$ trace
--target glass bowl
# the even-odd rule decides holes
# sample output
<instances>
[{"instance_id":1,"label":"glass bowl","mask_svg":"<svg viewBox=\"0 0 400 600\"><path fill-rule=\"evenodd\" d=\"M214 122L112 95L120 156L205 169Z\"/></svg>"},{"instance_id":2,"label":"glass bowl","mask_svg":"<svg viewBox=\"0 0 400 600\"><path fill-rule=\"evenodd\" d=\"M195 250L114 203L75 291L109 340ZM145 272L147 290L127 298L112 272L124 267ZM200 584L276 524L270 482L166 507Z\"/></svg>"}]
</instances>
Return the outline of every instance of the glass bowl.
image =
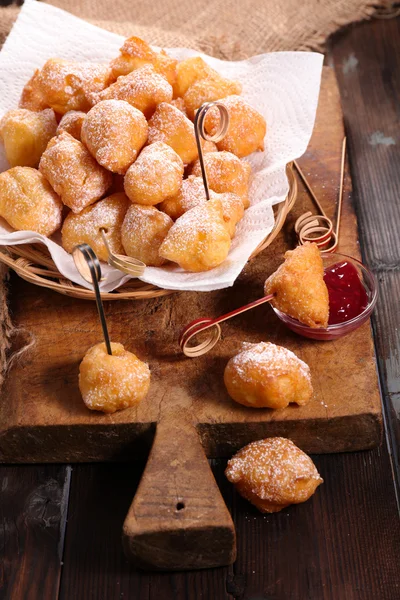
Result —
<instances>
[{"instance_id":1,"label":"glass bowl","mask_svg":"<svg viewBox=\"0 0 400 600\"><path fill-rule=\"evenodd\" d=\"M373 310L377 300L377 283L374 274L364 265L358 260L349 256L337 253L322 253L322 257L325 269L339 262L346 261L350 262L357 270L360 280L367 294L368 299L368 303L364 310L357 316L342 323L329 325L327 328L311 328L273 307L272 308L280 320L290 329L296 333L305 337L312 339L324 341L333 340L345 336L363 324L370 316Z\"/></svg>"}]
</instances>

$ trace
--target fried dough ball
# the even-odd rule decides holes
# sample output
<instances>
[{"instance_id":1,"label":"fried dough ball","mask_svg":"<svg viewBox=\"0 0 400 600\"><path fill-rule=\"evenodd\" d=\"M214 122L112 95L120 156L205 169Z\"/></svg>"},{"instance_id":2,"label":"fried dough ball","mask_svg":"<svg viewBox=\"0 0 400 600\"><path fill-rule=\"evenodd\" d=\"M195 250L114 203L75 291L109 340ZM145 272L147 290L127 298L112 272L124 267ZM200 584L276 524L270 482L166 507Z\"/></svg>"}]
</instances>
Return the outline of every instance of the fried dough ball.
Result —
<instances>
[{"instance_id":1,"label":"fried dough ball","mask_svg":"<svg viewBox=\"0 0 400 600\"><path fill-rule=\"evenodd\" d=\"M269 343L262 342L258 344L246 344L243 350L229 360L224 373L224 382L228 392L232 399L241 404L254 408L267 408L280 409L285 408L291 403L302 405L307 404L313 394L309 367L292 352L282 347Z\"/></svg>"},{"instance_id":2,"label":"fried dough ball","mask_svg":"<svg viewBox=\"0 0 400 600\"><path fill-rule=\"evenodd\" d=\"M62 218L62 202L42 174L34 168L17 166L0 174L0 214L15 230L25 230L37 232L46 236L50 236L61 226Z\"/></svg>"},{"instance_id":3,"label":"fried dough ball","mask_svg":"<svg viewBox=\"0 0 400 600\"><path fill-rule=\"evenodd\" d=\"M57 123L53 109L46 109L40 112L35 112L25 109L16 109L6 113L0 122L0 138L3 142L7 159L11 167L18 166L22 166L37 167L41 156L45 149L49 141L56 133Z\"/></svg>"},{"instance_id":4,"label":"fried dough ball","mask_svg":"<svg viewBox=\"0 0 400 600\"><path fill-rule=\"evenodd\" d=\"M214 191L220 193L229 192L233 192L241 197L245 208L249 207L248 191L251 168L248 163L242 161L232 153L224 151L222 152L214 152L206 153L204 160L209 186ZM201 171L200 162L197 160L194 164L191 173L196 176L201 176Z\"/></svg>"},{"instance_id":5,"label":"fried dough ball","mask_svg":"<svg viewBox=\"0 0 400 600\"><path fill-rule=\"evenodd\" d=\"M135 161L141 149L147 141L148 125L144 115L138 110L123 100L105 100L97 104L87 113L82 126L82 141L100 165L115 173L125 174L130 165Z\"/></svg>"},{"instance_id":6,"label":"fried dough ball","mask_svg":"<svg viewBox=\"0 0 400 600\"><path fill-rule=\"evenodd\" d=\"M116 82L97 95L96 102L109 99L124 100L143 113L148 119L155 112L156 106L162 102L170 102L172 99L172 87L164 77L157 73L152 65L146 65L124 76L119 77Z\"/></svg>"},{"instance_id":7,"label":"fried dough ball","mask_svg":"<svg viewBox=\"0 0 400 600\"><path fill-rule=\"evenodd\" d=\"M100 260L107 262L108 256L107 249L102 238L101 231L103 229L109 245L111 252L118 254L123 254L124 250L121 241L121 227L126 213L131 203L124 193L118 193L107 197L92 205L84 209L78 215L71 212L67 215L62 227L62 246L67 252L71 253L76 246L80 244L85 243L91 246Z\"/></svg>"},{"instance_id":8,"label":"fried dough ball","mask_svg":"<svg viewBox=\"0 0 400 600\"><path fill-rule=\"evenodd\" d=\"M184 169L183 164L181 159L171 147L162 142L157 142L144 148L135 162L127 171L124 182L125 192L132 202L136 204L149 205L155 205L160 203L167 198L176 194L181 187Z\"/></svg>"},{"instance_id":9,"label":"fried dough ball","mask_svg":"<svg viewBox=\"0 0 400 600\"><path fill-rule=\"evenodd\" d=\"M108 355L105 344L101 343L90 348L86 353L80 365L79 372L79 387L84 402L88 409L101 411L105 413L110 413L138 405L148 393L150 382L150 371L148 365L140 360L132 353L124 349L123 345L119 343L111 343L112 356Z\"/></svg>"},{"instance_id":10,"label":"fried dough ball","mask_svg":"<svg viewBox=\"0 0 400 600\"><path fill-rule=\"evenodd\" d=\"M193 123L177 108L163 101L157 108L149 122L149 136L148 140L150 144L154 142L160 141L165 143L172 147L186 165L194 161L198 157L198 153Z\"/></svg>"},{"instance_id":11,"label":"fried dough ball","mask_svg":"<svg viewBox=\"0 0 400 600\"><path fill-rule=\"evenodd\" d=\"M91 95L99 92L108 86L111 80L111 72L108 66L86 62L77 62L56 58L52 58L47 61L39 72L36 72L23 91L20 102L20 108L29 108L36 104L44 104L52 108L56 113L63 114L72 110L87 112L92 105Z\"/></svg>"},{"instance_id":12,"label":"fried dough ball","mask_svg":"<svg viewBox=\"0 0 400 600\"><path fill-rule=\"evenodd\" d=\"M207 271L221 264L226 258L229 252L231 240L223 218L223 208L220 200L211 200L206 203L195 207L188 211L174 223L160 248L160 253L162 257L177 263L180 267L188 271L195 272Z\"/></svg>"},{"instance_id":13,"label":"fried dough ball","mask_svg":"<svg viewBox=\"0 0 400 600\"><path fill-rule=\"evenodd\" d=\"M314 243L307 242L303 245L299 246L294 250L285 252L285 261L265 282L264 291L265 295L274 294L271 304L279 310L312 328L324 328L328 327L329 307L329 297L327 287L324 281L324 271L322 259L318 246Z\"/></svg>"},{"instance_id":14,"label":"fried dough ball","mask_svg":"<svg viewBox=\"0 0 400 600\"><path fill-rule=\"evenodd\" d=\"M212 77L219 77L219 74L213 69L199 56L191 57L179 62L176 68L176 80L174 84L174 97L183 97L191 85L193 85L197 80Z\"/></svg>"},{"instance_id":15,"label":"fried dough ball","mask_svg":"<svg viewBox=\"0 0 400 600\"><path fill-rule=\"evenodd\" d=\"M186 116L186 109L185 104L183 98L177 97L179 98L174 98L174 99L170 101L170 104L179 110Z\"/></svg>"},{"instance_id":16,"label":"fried dough ball","mask_svg":"<svg viewBox=\"0 0 400 600\"><path fill-rule=\"evenodd\" d=\"M57 135L63 132L67 132L80 142L81 140L81 131L83 122L86 116L86 113L79 111L73 111L66 112L63 116L60 121L57 130Z\"/></svg>"},{"instance_id":17,"label":"fried dough ball","mask_svg":"<svg viewBox=\"0 0 400 600\"><path fill-rule=\"evenodd\" d=\"M63 202L67 206L75 213L79 213L85 207L95 202L105 194L112 182L112 175L97 163L88 150L83 144L67 133L65 131L51 140L41 158L39 168Z\"/></svg>"},{"instance_id":18,"label":"fried dough ball","mask_svg":"<svg viewBox=\"0 0 400 600\"><path fill-rule=\"evenodd\" d=\"M290 505L302 503L308 500L314 493L323 480L320 476L312 460L290 440L285 438L275 437L253 442L243 448L228 462L225 474L228 480L234 484L239 494L253 504L263 513L269 513L278 512Z\"/></svg>"},{"instance_id":19,"label":"fried dough ball","mask_svg":"<svg viewBox=\"0 0 400 600\"><path fill-rule=\"evenodd\" d=\"M244 206L241 197L236 194L228 192L220 194L211 191L210 197L213 199L219 199L221 202L223 210L223 219L228 232L231 238L234 238L237 223L244 217Z\"/></svg>"},{"instance_id":20,"label":"fried dough ball","mask_svg":"<svg viewBox=\"0 0 400 600\"><path fill-rule=\"evenodd\" d=\"M224 137L217 144L218 149L228 151L234 154L240 158L247 156L255 151L260 151L264 150L264 140L266 133L266 122L263 116L246 102L244 99L236 95L232 95L221 100L221 103L227 108L230 118L228 130ZM205 120L205 129L209 134L214 135L218 129L220 120L219 112L217 107L212 107L207 113Z\"/></svg>"},{"instance_id":21,"label":"fried dough ball","mask_svg":"<svg viewBox=\"0 0 400 600\"><path fill-rule=\"evenodd\" d=\"M41 90L40 81L40 70L36 69L32 77L26 84L23 89L20 99L19 103L19 107L25 109L33 111L41 111L49 107L49 105L44 98Z\"/></svg>"},{"instance_id":22,"label":"fried dough ball","mask_svg":"<svg viewBox=\"0 0 400 600\"><path fill-rule=\"evenodd\" d=\"M123 45L120 50L120 56L111 61L110 65L114 78L129 74L131 72L147 64L151 64L157 72L164 76L172 86L176 78L176 66L178 61L167 55L163 49L161 52L155 52L145 41L140 38L134 36L125 40Z\"/></svg>"},{"instance_id":23,"label":"fried dough ball","mask_svg":"<svg viewBox=\"0 0 400 600\"><path fill-rule=\"evenodd\" d=\"M227 96L240 94L242 88L240 83L232 80L226 79L218 75L214 75L204 79L199 79L191 85L183 96L188 116L190 119L194 119L196 110L204 103L221 99Z\"/></svg>"},{"instance_id":24,"label":"fried dough ball","mask_svg":"<svg viewBox=\"0 0 400 600\"><path fill-rule=\"evenodd\" d=\"M160 210L161 210L171 217L174 221L180 217L189 210L200 204L204 204L207 201L203 182L202 178L191 175L186 179L183 180L182 185L177 194L166 199L159 206Z\"/></svg>"},{"instance_id":25,"label":"fried dough ball","mask_svg":"<svg viewBox=\"0 0 400 600\"><path fill-rule=\"evenodd\" d=\"M121 237L123 246L127 255L140 260L148 266L160 266L166 262L159 254L159 249L173 223L170 217L153 206L145 206L134 204L128 210L123 223L121 231Z\"/></svg>"}]
</instances>

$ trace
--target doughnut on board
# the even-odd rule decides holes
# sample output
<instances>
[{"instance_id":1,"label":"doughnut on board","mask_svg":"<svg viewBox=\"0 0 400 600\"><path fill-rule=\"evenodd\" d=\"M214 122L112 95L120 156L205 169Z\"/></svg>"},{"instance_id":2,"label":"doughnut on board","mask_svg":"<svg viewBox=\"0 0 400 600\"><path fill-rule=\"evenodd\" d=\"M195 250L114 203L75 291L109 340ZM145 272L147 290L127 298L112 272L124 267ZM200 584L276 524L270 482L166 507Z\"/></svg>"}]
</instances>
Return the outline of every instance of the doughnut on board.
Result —
<instances>
[{"instance_id":1,"label":"doughnut on board","mask_svg":"<svg viewBox=\"0 0 400 600\"><path fill-rule=\"evenodd\" d=\"M370 322L346 337L331 342L317 342L296 336L281 323L267 304L222 324L222 339L210 353L195 359L185 358L178 345L179 333L189 321L204 316L215 317L262 296L264 279L282 262L285 250L296 245L292 227L297 217L307 210L316 211L300 182L298 199L282 231L270 247L249 262L233 288L207 293L181 293L149 300L105 302L105 308L112 341L122 343L150 365L152 378L149 395L139 407L107 415L89 411L82 402L78 387L78 366L86 350L101 339L101 330L94 302L73 299L29 284L13 276L10 292L12 314L15 325L33 336L34 344L9 372L2 393L0 408L0 461L17 463L54 462L130 461L150 454L143 477L124 526L124 542L127 551L141 566L164 569L207 567L233 562L235 553L234 527L211 473L206 457L229 457L242 446L254 440L275 435L289 437L307 453L324 453L350 451L372 448L380 444L382 429L381 408ZM257 342L262 340L274 342L292 350L310 366L315 394L311 402L303 407L292 405L281 411L250 409L232 402L223 385L223 370L229 358L239 350L242 341ZM315 130L307 152L299 161L328 215L334 218L339 184L341 149L344 132L338 89L331 69L325 67ZM359 257L356 217L350 200L351 182L347 167L339 251Z\"/></svg>"}]
</instances>

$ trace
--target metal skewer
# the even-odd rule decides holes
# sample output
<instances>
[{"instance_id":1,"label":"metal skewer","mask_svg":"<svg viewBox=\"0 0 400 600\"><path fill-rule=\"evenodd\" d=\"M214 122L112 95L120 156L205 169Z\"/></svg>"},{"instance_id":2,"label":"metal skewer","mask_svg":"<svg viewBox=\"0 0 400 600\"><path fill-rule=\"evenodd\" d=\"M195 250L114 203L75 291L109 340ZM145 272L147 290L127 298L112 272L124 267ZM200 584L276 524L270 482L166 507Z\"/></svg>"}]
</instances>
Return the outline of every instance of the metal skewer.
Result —
<instances>
[{"instance_id":1,"label":"metal skewer","mask_svg":"<svg viewBox=\"0 0 400 600\"><path fill-rule=\"evenodd\" d=\"M300 216L295 223L295 231L298 237L299 243L303 244L308 241L316 243L319 248L324 252L334 252L337 248L339 239L340 225L342 206L344 177L346 150L346 136L342 143L342 148L340 178L336 227L335 231L332 223L317 198L308 180L296 161L294 161L294 165L305 186L320 212L320 214L314 215L309 211Z\"/></svg>"},{"instance_id":2,"label":"metal skewer","mask_svg":"<svg viewBox=\"0 0 400 600\"><path fill-rule=\"evenodd\" d=\"M104 228L101 228L100 230L104 244L107 250L108 256L108 264L116 268L125 273L134 277L139 277L143 274L146 267L145 263L137 259L130 257L118 254L112 252L108 242Z\"/></svg>"},{"instance_id":3,"label":"metal skewer","mask_svg":"<svg viewBox=\"0 0 400 600\"><path fill-rule=\"evenodd\" d=\"M273 299L274 295L270 294L250 303L214 319L208 318L204 318L198 319L192 322L185 328L181 334L179 342L182 352L189 357L197 357L203 355L213 348L221 337L221 332L220 323L234 317L260 305L269 302ZM188 343L193 337L210 328L207 339L195 346L189 346Z\"/></svg>"},{"instance_id":4,"label":"metal skewer","mask_svg":"<svg viewBox=\"0 0 400 600\"><path fill-rule=\"evenodd\" d=\"M222 140L226 134L229 126L229 114L227 109L223 103L218 101L204 103L197 111L194 121L194 125L196 141L205 192L207 200L210 200L208 181L204 161L203 151L201 141L201 137L204 141L208 141L216 143ZM205 131L205 119L207 112L213 107L218 108L220 116L220 121L216 132L212 136Z\"/></svg>"},{"instance_id":5,"label":"metal skewer","mask_svg":"<svg viewBox=\"0 0 400 600\"><path fill-rule=\"evenodd\" d=\"M99 281L101 281L102 276L100 263L93 249L88 244L84 243L75 247L72 254L75 264L80 274L88 283L92 283L95 291L96 302L101 324L104 339L108 354L112 355L110 340L106 320L99 287Z\"/></svg>"}]
</instances>

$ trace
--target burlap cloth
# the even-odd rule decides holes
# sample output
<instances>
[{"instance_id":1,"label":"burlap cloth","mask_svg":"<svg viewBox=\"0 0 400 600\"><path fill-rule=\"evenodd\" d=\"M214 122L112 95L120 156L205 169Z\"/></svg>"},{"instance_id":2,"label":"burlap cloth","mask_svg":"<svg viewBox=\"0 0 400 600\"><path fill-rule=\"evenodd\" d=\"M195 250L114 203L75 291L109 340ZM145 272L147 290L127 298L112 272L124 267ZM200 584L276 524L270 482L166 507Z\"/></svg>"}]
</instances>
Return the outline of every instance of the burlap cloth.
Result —
<instances>
[{"instance_id":1,"label":"burlap cloth","mask_svg":"<svg viewBox=\"0 0 400 600\"><path fill-rule=\"evenodd\" d=\"M153 44L167 47L180 46L190 47L221 58L230 60L244 58L267 51L323 49L327 37L339 28L351 22L368 18L373 15L377 6L386 7L392 3L384 0L372 2L362 0L64 0L52 0L50 3L106 29L125 36L138 35ZM10 345L13 331L7 308L5 271L0 264L0 386L6 363L6 354ZM17 6L0 7L0 45L2 44L18 14Z\"/></svg>"}]
</instances>

